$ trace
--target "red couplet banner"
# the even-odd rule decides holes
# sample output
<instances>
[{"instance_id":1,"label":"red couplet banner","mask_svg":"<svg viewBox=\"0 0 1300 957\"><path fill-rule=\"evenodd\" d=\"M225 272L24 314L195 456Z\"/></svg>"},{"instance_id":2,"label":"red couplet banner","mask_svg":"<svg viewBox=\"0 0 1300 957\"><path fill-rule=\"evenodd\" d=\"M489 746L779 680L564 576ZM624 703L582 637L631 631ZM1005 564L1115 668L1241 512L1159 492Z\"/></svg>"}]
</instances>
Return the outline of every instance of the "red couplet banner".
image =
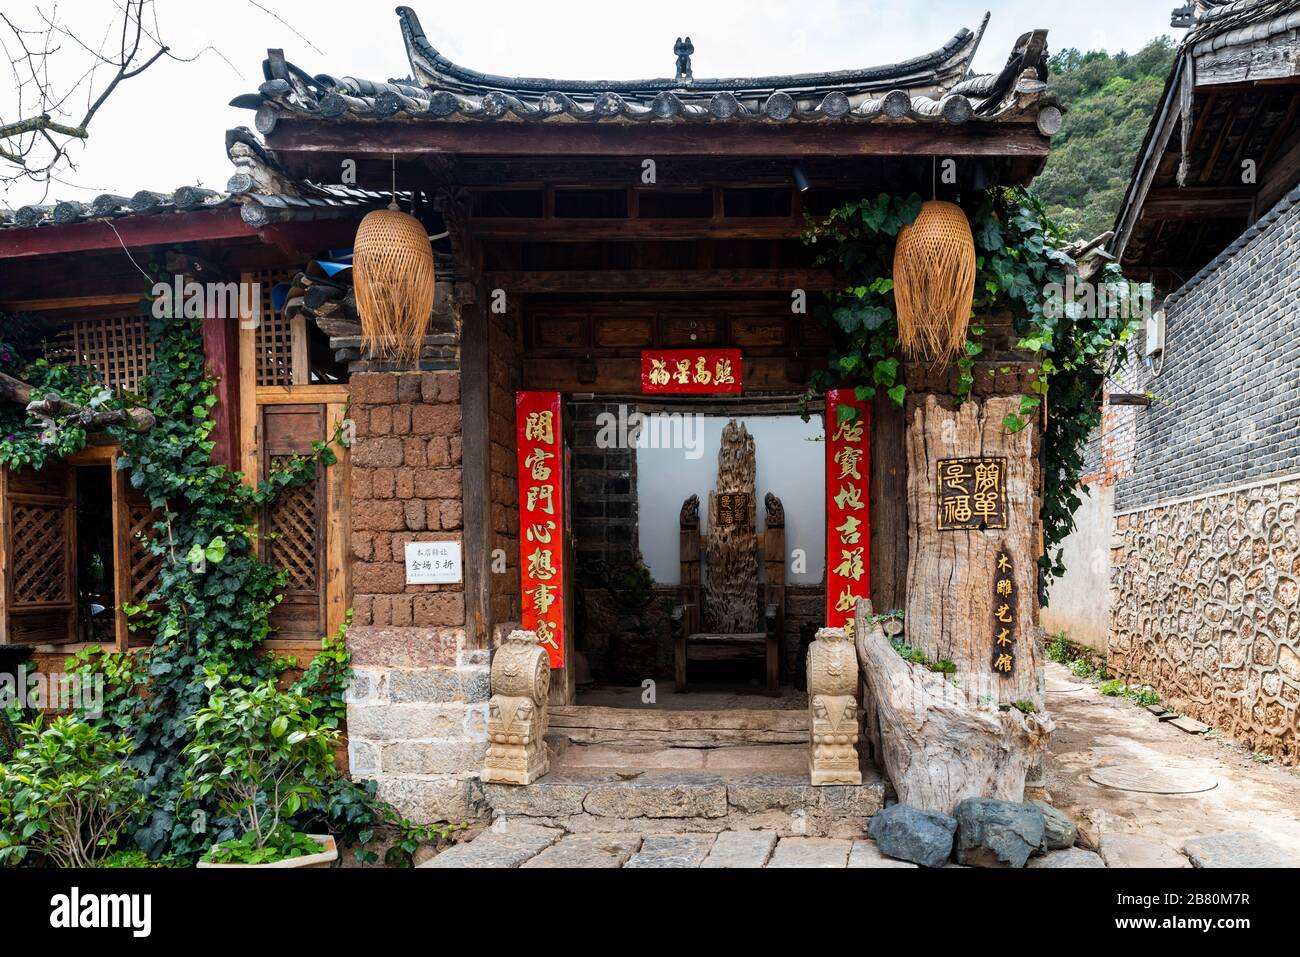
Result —
<instances>
[{"instance_id":1,"label":"red couplet banner","mask_svg":"<svg viewBox=\"0 0 1300 957\"><path fill-rule=\"evenodd\" d=\"M552 668L562 668L564 661L563 557L563 462L561 420L561 398L559 392L516 392L516 415L520 525L520 551L523 628L535 632L548 653Z\"/></svg>"},{"instance_id":2,"label":"red couplet banner","mask_svg":"<svg viewBox=\"0 0 1300 957\"><path fill-rule=\"evenodd\" d=\"M827 391L825 419L826 449L827 576L826 621L828 626L851 628L857 599L870 597L869 488L870 464L870 405L856 399L853 388ZM845 419L842 407L858 410L856 416Z\"/></svg>"},{"instance_id":3,"label":"red couplet banner","mask_svg":"<svg viewBox=\"0 0 1300 957\"><path fill-rule=\"evenodd\" d=\"M641 380L643 394L695 394L742 393L741 351L737 349L679 349L675 350L646 350L641 352Z\"/></svg>"}]
</instances>

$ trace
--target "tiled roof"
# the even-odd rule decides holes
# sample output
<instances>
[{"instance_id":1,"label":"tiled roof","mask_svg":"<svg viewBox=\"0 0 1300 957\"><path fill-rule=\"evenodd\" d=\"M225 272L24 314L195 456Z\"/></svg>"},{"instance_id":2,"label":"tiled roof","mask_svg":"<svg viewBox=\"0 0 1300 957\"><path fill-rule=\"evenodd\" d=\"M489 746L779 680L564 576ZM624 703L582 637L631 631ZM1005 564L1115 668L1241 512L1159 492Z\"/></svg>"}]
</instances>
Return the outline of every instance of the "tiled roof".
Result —
<instances>
[{"instance_id":1,"label":"tiled roof","mask_svg":"<svg viewBox=\"0 0 1300 957\"><path fill-rule=\"evenodd\" d=\"M970 75L969 66L988 21L987 13L977 32L963 28L938 50L897 63L854 70L728 79L696 79L688 72L672 78L636 80L568 80L510 77L479 72L455 64L433 47L411 8L396 8L413 76L384 82L322 74L313 76L284 59L282 51L270 50L263 67L266 80L255 93L237 97L231 105L258 110L255 123L261 133L270 133L282 115L327 120L402 117L430 120L530 120L714 122L721 121L850 121L901 120L953 124L991 120L1034 121L1041 108L1059 109L1054 99L1046 95L1046 31L1036 30L1022 34L999 74ZM1054 132L1060 111L1048 119L1046 132Z\"/></svg>"}]
</instances>

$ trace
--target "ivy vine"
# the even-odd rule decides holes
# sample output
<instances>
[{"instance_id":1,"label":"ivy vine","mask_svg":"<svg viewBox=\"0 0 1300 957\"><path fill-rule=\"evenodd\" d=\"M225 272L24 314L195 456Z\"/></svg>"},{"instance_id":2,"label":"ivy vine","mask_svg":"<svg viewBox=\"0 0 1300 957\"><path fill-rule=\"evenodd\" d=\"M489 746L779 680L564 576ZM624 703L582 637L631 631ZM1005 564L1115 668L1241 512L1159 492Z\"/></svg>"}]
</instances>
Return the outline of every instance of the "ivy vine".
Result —
<instances>
[{"instance_id":1,"label":"ivy vine","mask_svg":"<svg viewBox=\"0 0 1300 957\"><path fill-rule=\"evenodd\" d=\"M998 188L973 194L961 204L970 221L976 249L975 293L965 347L955 361L958 372L957 398L964 401L972 391L986 331L980 319L1009 311L1018 337L1017 348L1037 358L1024 370L1032 377L1030 388L1002 424L1010 432L1020 431L1046 410L1042 455L1044 490L1041 512L1046 552L1040 559L1040 601L1045 605L1048 580L1065 572L1060 547L1074 527L1086 441L1101 423L1102 387L1108 375L1124 363L1136 322L1121 310L1089 309L1047 292L1062 288L1076 264L1064 250L1066 238L1031 190ZM803 241L814 248L817 264L838 266L849 278L846 288L832 292L815 312L833 336L827 368L814 371L808 384L810 394L841 383L854 386L857 399L865 401L882 392L901 407L907 390L900 374L898 326L891 279L894 249L899 231L916 219L923 201L917 194L903 197L882 194L838 207L822 220L808 222ZM1113 296L1122 297L1126 289L1116 267L1109 267L1103 280L1114 287ZM841 416L856 415L851 406L841 406Z\"/></svg>"}]
</instances>

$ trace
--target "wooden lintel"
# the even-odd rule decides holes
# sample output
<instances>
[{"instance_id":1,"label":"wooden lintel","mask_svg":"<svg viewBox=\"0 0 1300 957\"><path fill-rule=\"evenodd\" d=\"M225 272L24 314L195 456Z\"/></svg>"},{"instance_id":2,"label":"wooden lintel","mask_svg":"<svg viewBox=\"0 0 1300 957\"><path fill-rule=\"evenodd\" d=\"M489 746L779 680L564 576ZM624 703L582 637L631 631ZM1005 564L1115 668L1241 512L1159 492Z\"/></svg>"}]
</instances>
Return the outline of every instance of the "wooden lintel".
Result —
<instances>
[{"instance_id":1,"label":"wooden lintel","mask_svg":"<svg viewBox=\"0 0 1300 957\"><path fill-rule=\"evenodd\" d=\"M1143 217L1151 219L1190 220L1209 218L1240 218L1250 215L1255 195L1255 189L1251 187L1171 187L1150 189L1143 205Z\"/></svg>"},{"instance_id":2,"label":"wooden lintel","mask_svg":"<svg viewBox=\"0 0 1300 957\"><path fill-rule=\"evenodd\" d=\"M136 305L145 297L142 290L131 292L95 295L6 300L0 301L0 311L12 313L29 312L41 312L61 310L94 308L103 306Z\"/></svg>"},{"instance_id":3,"label":"wooden lintel","mask_svg":"<svg viewBox=\"0 0 1300 957\"><path fill-rule=\"evenodd\" d=\"M506 271L489 273L486 278L489 287L520 293L616 293L631 292L664 293L702 291L729 292L782 291L800 289L817 291L842 288L846 280L841 272L825 269L738 269L703 270L628 270Z\"/></svg>"},{"instance_id":4,"label":"wooden lintel","mask_svg":"<svg viewBox=\"0 0 1300 957\"><path fill-rule=\"evenodd\" d=\"M624 218L572 218L482 217L470 220L470 230L476 238L487 240L549 240L554 241L631 240L766 239L799 238L804 221L788 217Z\"/></svg>"},{"instance_id":5,"label":"wooden lintel","mask_svg":"<svg viewBox=\"0 0 1300 957\"><path fill-rule=\"evenodd\" d=\"M149 216L127 216L110 221L93 221L61 225L46 225L32 228L0 230L0 259L11 259L115 248L122 246L133 247L236 238L255 238L256 232L242 221L238 207L217 210L162 214Z\"/></svg>"},{"instance_id":6,"label":"wooden lintel","mask_svg":"<svg viewBox=\"0 0 1300 957\"><path fill-rule=\"evenodd\" d=\"M456 121L382 122L355 121L339 122L283 117L266 139L268 147L278 153L341 153L352 157L443 154L480 155L629 155L645 157L677 155L724 156L933 156L1047 156L1051 141L1032 124L975 122L961 125L901 123L700 124L524 124L508 122Z\"/></svg>"}]
</instances>

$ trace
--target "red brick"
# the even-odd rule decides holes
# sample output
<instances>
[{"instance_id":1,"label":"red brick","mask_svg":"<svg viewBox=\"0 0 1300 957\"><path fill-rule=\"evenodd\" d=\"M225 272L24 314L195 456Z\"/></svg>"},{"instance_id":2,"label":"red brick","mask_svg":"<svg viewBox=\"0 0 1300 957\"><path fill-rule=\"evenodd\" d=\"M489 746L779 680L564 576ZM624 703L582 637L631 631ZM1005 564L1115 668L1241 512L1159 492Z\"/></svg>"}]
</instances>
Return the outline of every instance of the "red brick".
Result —
<instances>
[{"instance_id":1,"label":"red brick","mask_svg":"<svg viewBox=\"0 0 1300 957\"><path fill-rule=\"evenodd\" d=\"M372 533L361 531L354 531L351 536L352 557L362 561L370 560L374 554L374 542Z\"/></svg>"},{"instance_id":2,"label":"red brick","mask_svg":"<svg viewBox=\"0 0 1300 957\"><path fill-rule=\"evenodd\" d=\"M449 446L450 460L452 465L459 466L462 462L462 441L459 435L449 437Z\"/></svg>"},{"instance_id":3,"label":"red brick","mask_svg":"<svg viewBox=\"0 0 1300 957\"><path fill-rule=\"evenodd\" d=\"M428 444L424 438L412 437L403 440L404 464L409 467L422 467L429 464L426 448Z\"/></svg>"},{"instance_id":4,"label":"red brick","mask_svg":"<svg viewBox=\"0 0 1300 957\"><path fill-rule=\"evenodd\" d=\"M351 474L351 493L354 501L372 498L371 470L362 468L353 468Z\"/></svg>"},{"instance_id":5,"label":"red brick","mask_svg":"<svg viewBox=\"0 0 1300 957\"><path fill-rule=\"evenodd\" d=\"M353 586L355 593L377 595L401 593L405 586L405 563L391 562L357 562L353 564Z\"/></svg>"},{"instance_id":6,"label":"red brick","mask_svg":"<svg viewBox=\"0 0 1300 957\"><path fill-rule=\"evenodd\" d=\"M416 497L428 499L460 498L462 494L461 483L461 470L457 468L427 469L416 470L414 474L414 489Z\"/></svg>"},{"instance_id":7,"label":"red brick","mask_svg":"<svg viewBox=\"0 0 1300 957\"><path fill-rule=\"evenodd\" d=\"M390 601L391 612L390 616L392 626L410 626L414 624L413 615L414 595L392 595Z\"/></svg>"},{"instance_id":8,"label":"red brick","mask_svg":"<svg viewBox=\"0 0 1300 957\"><path fill-rule=\"evenodd\" d=\"M437 373L438 383L438 402L453 403L459 402L460 394L460 378L458 374L449 372Z\"/></svg>"},{"instance_id":9,"label":"red brick","mask_svg":"<svg viewBox=\"0 0 1300 957\"><path fill-rule=\"evenodd\" d=\"M445 467L452 464L449 452L449 439L441 436L436 436L427 440L426 453L426 464L431 467Z\"/></svg>"},{"instance_id":10,"label":"red brick","mask_svg":"<svg viewBox=\"0 0 1300 957\"><path fill-rule=\"evenodd\" d=\"M392 407L391 413L392 417L392 432L396 435L406 435L410 433L411 427L411 406L407 404Z\"/></svg>"},{"instance_id":11,"label":"red brick","mask_svg":"<svg viewBox=\"0 0 1300 957\"><path fill-rule=\"evenodd\" d=\"M395 496L400 499L407 499L413 497L414 493L413 488L413 473L408 467L395 471Z\"/></svg>"},{"instance_id":12,"label":"red brick","mask_svg":"<svg viewBox=\"0 0 1300 957\"><path fill-rule=\"evenodd\" d=\"M382 468L373 470L371 477L372 483L372 498L377 499L385 499L392 498L394 493L394 470L390 468Z\"/></svg>"},{"instance_id":13,"label":"red brick","mask_svg":"<svg viewBox=\"0 0 1300 957\"><path fill-rule=\"evenodd\" d=\"M372 500L354 504L352 508L352 525L355 530L380 530L394 531L405 528L401 502L394 500Z\"/></svg>"},{"instance_id":14,"label":"red brick","mask_svg":"<svg viewBox=\"0 0 1300 957\"><path fill-rule=\"evenodd\" d=\"M397 376L392 373L360 373L350 377L349 387L355 406L361 406L393 403L397 401Z\"/></svg>"},{"instance_id":15,"label":"red brick","mask_svg":"<svg viewBox=\"0 0 1300 957\"><path fill-rule=\"evenodd\" d=\"M402 465L402 439L387 437L373 437L355 442L351 451L351 460L356 467L394 467Z\"/></svg>"},{"instance_id":16,"label":"red brick","mask_svg":"<svg viewBox=\"0 0 1300 957\"><path fill-rule=\"evenodd\" d=\"M352 603L353 617L353 626L367 626L373 623L373 598L369 596L355 596Z\"/></svg>"},{"instance_id":17,"label":"red brick","mask_svg":"<svg viewBox=\"0 0 1300 957\"><path fill-rule=\"evenodd\" d=\"M464 624L464 600L462 592L441 592L432 594L423 594L416 596L414 607L414 620L417 625L440 625L455 626Z\"/></svg>"},{"instance_id":18,"label":"red brick","mask_svg":"<svg viewBox=\"0 0 1300 957\"><path fill-rule=\"evenodd\" d=\"M462 425L459 405L425 405L413 406L412 415L412 433L428 436L458 434Z\"/></svg>"},{"instance_id":19,"label":"red brick","mask_svg":"<svg viewBox=\"0 0 1300 957\"><path fill-rule=\"evenodd\" d=\"M403 502L405 521L405 528L414 531L423 531L426 527L426 503L418 499L412 499Z\"/></svg>"},{"instance_id":20,"label":"red brick","mask_svg":"<svg viewBox=\"0 0 1300 957\"><path fill-rule=\"evenodd\" d=\"M447 499L439 501L438 506L441 527L448 530L462 528L462 502L457 499Z\"/></svg>"},{"instance_id":21,"label":"red brick","mask_svg":"<svg viewBox=\"0 0 1300 957\"><path fill-rule=\"evenodd\" d=\"M380 405L369 409L369 427L371 435L380 436L390 434L392 430L392 406Z\"/></svg>"}]
</instances>

